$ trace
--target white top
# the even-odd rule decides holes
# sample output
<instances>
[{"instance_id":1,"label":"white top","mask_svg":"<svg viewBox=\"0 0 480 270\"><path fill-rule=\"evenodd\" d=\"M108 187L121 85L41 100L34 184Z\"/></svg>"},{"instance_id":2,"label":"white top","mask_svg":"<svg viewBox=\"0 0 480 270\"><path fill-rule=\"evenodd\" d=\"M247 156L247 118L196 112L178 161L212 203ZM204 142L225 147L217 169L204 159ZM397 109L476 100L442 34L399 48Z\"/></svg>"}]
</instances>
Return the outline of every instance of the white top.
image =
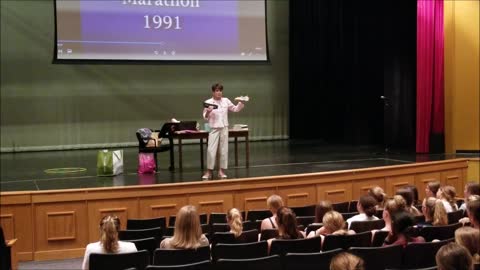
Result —
<instances>
[{"instance_id":1,"label":"white top","mask_svg":"<svg viewBox=\"0 0 480 270\"><path fill-rule=\"evenodd\" d=\"M215 100L213 97L205 101L206 103L218 105L218 109L213 109L207 119L206 116L207 108L204 108L203 115L204 119L208 121L210 128L221 128L228 127L229 123L228 122L228 111L237 112L243 109L244 104L240 102L235 106L228 98L221 98L221 100Z\"/></svg>"},{"instance_id":2,"label":"white top","mask_svg":"<svg viewBox=\"0 0 480 270\"><path fill-rule=\"evenodd\" d=\"M454 209L451 204L447 201L442 199L443 200L441 200L444 206L447 213L454 212L452 211L457 211L458 209L457 205L456 204Z\"/></svg>"},{"instance_id":3,"label":"white top","mask_svg":"<svg viewBox=\"0 0 480 270\"><path fill-rule=\"evenodd\" d=\"M88 270L89 266L89 258L90 254L95 253L99 253L104 254L106 253L103 247L100 243L101 242L94 242L96 243L91 243L87 245L82 266L82 269L87 270ZM122 253L137 252L137 249L134 243L128 242L118 241L118 252L116 253Z\"/></svg>"},{"instance_id":4,"label":"white top","mask_svg":"<svg viewBox=\"0 0 480 270\"><path fill-rule=\"evenodd\" d=\"M361 214L356 215L348 219L347 220L349 230L350 228L351 222L356 221L368 221L379 220L379 218L373 215L374 216L368 217L365 213L361 213Z\"/></svg>"}]
</instances>

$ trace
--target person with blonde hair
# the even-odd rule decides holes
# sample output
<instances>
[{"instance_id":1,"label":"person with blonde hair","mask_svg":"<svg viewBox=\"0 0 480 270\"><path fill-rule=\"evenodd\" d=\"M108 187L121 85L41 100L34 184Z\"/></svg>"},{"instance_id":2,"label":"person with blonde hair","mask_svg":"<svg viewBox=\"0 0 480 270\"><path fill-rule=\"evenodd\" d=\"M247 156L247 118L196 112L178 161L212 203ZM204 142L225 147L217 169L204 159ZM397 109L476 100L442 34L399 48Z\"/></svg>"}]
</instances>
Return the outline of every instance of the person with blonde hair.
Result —
<instances>
[{"instance_id":1,"label":"person with blonde hair","mask_svg":"<svg viewBox=\"0 0 480 270\"><path fill-rule=\"evenodd\" d=\"M331 259L330 266L329 270L364 270L365 268L363 259L350 253L346 252L343 252L338 254Z\"/></svg>"},{"instance_id":2,"label":"person with blonde hair","mask_svg":"<svg viewBox=\"0 0 480 270\"><path fill-rule=\"evenodd\" d=\"M418 216L423 214L413 205L414 199L414 194L411 188L404 187L397 190L396 195L400 195L401 196L405 199L406 203L406 211L410 213L415 216Z\"/></svg>"},{"instance_id":3,"label":"person with blonde hair","mask_svg":"<svg viewBox=\"0 0 480 270\"><path fill-rule=\"evenodd\" d=\"M395 195L392 199L388 199L385 203L385 207L382 214L382 217L385 222L385 227L380 230L382 231L386 231L391 232L392 230L392 216L397 213L400 212L406 212L405 207L406 209L406 203L402 196L398 195ZM372 240L374 239L375 233L379 230L372 230Z\"/></svg>"},{"instance_id":4,"label":"person with blonde hair","mask_svg":"<svg viewBox=\"0 0 480 270\"><path fill-rule=\"evenodd\" d=\"M230 228L230 232L234 234L236 236L234 237L238 237L242 234L243 230L242 218L241 214L239 210L235 208L231 208L227 213L227 223L229 224Z\"/></svg>"},{"instance_id":5,"label":"person with blonde hair","mask_svg":"<svg viewBox=\"0 0 480 270\"><path fill-rule=\"evenodd\" d=\"M445 209L448 213L458 210L458 207L455 202L456 191L454 187L452 186L445 186L440 188L437 192L437 198L441 200L444 205Z\"/></svg>"},{"instance_id":6,"label":"person with blonde hair","mask_svg":"<svg viewBox=\"0 0 480 270\"><path fill-rule=\"evenodd\" d=\"M100 227L100 241L93 243L88 244L85 251L84 259L82 265L83 270L89 269L89 258L90 254L95 253L121 253L136 252L137 249L134 243L128 242L118 241L118 232L120 229L120 221L118 217L109 215L103 217L100 222L99 229Z\"/></svg>"},{"instance_id":7,"label":"person with blonde hair","mask_svg":"<svg viewBox=\"0 0 480 270\"><path fill-rule=\"evenodd\" d=\"M372 196L376 201L377 202L376 206L376 210L383 210L384 208L385 201L386 197L386 195L384 191L381 187L377 186L370 188L368 192L368 195Z\"/></svg>"},{"instance_id":8,"label":"person with blonde hair","mask_svg":"<svg viewBox=\"0 0 480 270\"><path fill-rule=\"evenodd\" d=\"M339 212L335 211L330 211L326 213L325 214L322 221L323 222L323 226L315 231L310 232L308 236L309 238L313 237L318 236L320 235L322 238L327 235L333 234L337 235L338 234L354 234L355 232L351 230L347 231L346 229L345 231L345 221L343 217Z\"/></svg>"},{"instance_id":9,"label":"person with blonde hair","mask_svg":"<svg viewBox=\"0 0 480 270\"><path fill-rule=\"evenodd\" d=\"M473 265L471 256L466 248L458 244L454 243L448 243L440 248L437 253L435 258L438 270L473 270Z\"/></svg>"},{"instance_id":10,"label":"person with blonde hair","mask_svg":"<svg viewBox=\"0 0 480 270\"><path fill-rule=\"evenodd\" d=\"M176 218L174 233L173 237L167 238L163 240L160 244L160 249L195 249L204 246L209 246L209 241L203 233L200 224L200 220L199 216L195 207L191 205L187 205L182 207L177 213Z\"/></svg>"},{"instance_id":11,"label":"person with blonde hair","mask_svg":"<svg viewBox=\"0 0 480 270\"><path fill-rule=\"evenodd\" d=\"M425 217L425 222L416 225L419 227L432 226L439 226L448 225L448 216L442 201L433 197L429 197L424 200L422 206L422 212Z\"/></svg>"},{"instance_id":12,"label":"person with blonde hair","mask_svg":"<svg viewBox=\"0 0 480 270\"><path fill-rule=\"evenodd\" d=\"M283 206L283 201L281 197L275 194L272 194L267 200L267 206L270 211L272 214L272 216L263 220L261 224L261 230L270 229L277 229L278 227L276 220L277 212L278 209Z\"/></svg>"},{"instance_id":13,"label":"person with blonde hair","mask_svg":"<svg viewBox=\"0 0 480 270\"><path fill-rule=\"evenodd\" d=\"M474 264L480 264L480 231L471 227L460 227L455 232L455 242L460 245L466 248L469 252L472 257Z\"/></svg>"}]
</instances>

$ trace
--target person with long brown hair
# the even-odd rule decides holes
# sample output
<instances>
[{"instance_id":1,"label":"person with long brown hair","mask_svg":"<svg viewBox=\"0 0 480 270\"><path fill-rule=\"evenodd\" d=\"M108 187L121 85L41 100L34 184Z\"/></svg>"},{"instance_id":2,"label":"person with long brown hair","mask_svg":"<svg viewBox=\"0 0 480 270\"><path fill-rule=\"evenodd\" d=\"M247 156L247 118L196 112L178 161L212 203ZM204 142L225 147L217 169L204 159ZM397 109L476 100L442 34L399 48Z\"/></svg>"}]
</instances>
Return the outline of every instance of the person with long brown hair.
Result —
<instances>
[{"instance_id":1,"label":"person with long brown hair","mask_svg":"<svg viewBox=\"0 0 480 270\"><path fill-rule=\"evenodd\" d=\"M297 227L296 216L294 212L290 208L284 207L280 207L277 212L276 218L278 226L278 237L267 240L268 242L268 248L270 251L271 243L276 239L300 239L305 238L303 232L299 231Z\"/></svg>"},{"instance_id":2,"label":"person with long brown hair","mask_svg":"<svg viewBox=\"0 0 480 270\"><path fill-rule=\"evenodd\" d=\"M418 243L422 243L426 241L422 236L414 237L414 232L413 227L414 223L413 216L409 213L405 211L395 213L392 217L392 229L390 233L385 240L384 246L397 245L402 245L404 248L409 242Z\"/></svg>"},{"instance_id":3,"label":"person with long brown hair","mask_svg":"<svg viewBox=\"0 0 480 270\"><path fill-rule=\"evenodd\" d=\"M85 270L89 268L89 258L90 254L95 253L121 253L136 252L137 249L134 243L128 242L118 241L118 231L120 228L120 221L118 217L109 215L103 217L100 222L99 228L100 230L100 241L93 243L88 244L85 251L84 259L81 268Z\"/></svg>"},{"instance_id":4,"label":"person with long brown hair","mask_svg":"<svg viewBox=\"0 0 480 270\"><path fill-rule=\"evenodd\" d=\"M466 248L469 252L472 257L474 264L480 264L480 231L471 227L460 227L455 232L455 242L460 245Z\"/></svg>"},{"instance_id":5,"label":"person with long brown hair","mask_svg":"<svg viewBox=\"0 0 480 270\"><path fill-rule=\"evenodd\" d=\"M242 218L241 214L239 210L235 208L231 208L227 213L227 223L229 224L230 228L230 232L234 234L236 236L234 237L238 237L242 234L243 230Z\"/></svg>"},{"instance_id":6,"label":"person with long brown hair","mask_svg":"<svg viewBox=\"0 0 480 270\"><path fill-rule=\"evenodd\" d=\"M196 248L209 245L209 241L203 233L200 224L200 220L199 216L195 207L191 205L186 205L181 208L178 212L176 216L175 228L173 237L164 239L160 244L160 249L196 249Z\"/></svg>"},{"instance_id":7,"label":"person with long brown hair","mask_svg":"<svg viewBox=\"0 0 480 270\"><path fill-rule=\"evenodd\" d=\"M454 187L452 186L445 186L440 188L437 192L437 198L441 200L444 205L445 209L448 213L458 210L458 207L455 202L456 191Z\"/></svg>"},{"instance_id":8,"label":"person with long brown hair","mask_svg":"<svg viewBox=\"0 0 480 270\"><path fill-rule=\"evenodd\" d=\"M359 214L352 217L346 220L348 224L348 228L350 228L351 223L354 221L367 221L378 220L379 218L375 216L376 212L376 208L377 202L372 196L368 195L365 195L361 196L357 204L357 209L359 213Z\"/></svg>"},{"instance_id":9,"label":"person with long brown hair","mask_svg":"<svg viewBox=\"0 0 480 270\"><path fill-rule=\"evenodd\" d=\"M363 259L350 253L346 252L342 252L333 257L330 263L330 265L329 269L332 270L364 270L365 268Z\"/></svg>"}]
</instances>

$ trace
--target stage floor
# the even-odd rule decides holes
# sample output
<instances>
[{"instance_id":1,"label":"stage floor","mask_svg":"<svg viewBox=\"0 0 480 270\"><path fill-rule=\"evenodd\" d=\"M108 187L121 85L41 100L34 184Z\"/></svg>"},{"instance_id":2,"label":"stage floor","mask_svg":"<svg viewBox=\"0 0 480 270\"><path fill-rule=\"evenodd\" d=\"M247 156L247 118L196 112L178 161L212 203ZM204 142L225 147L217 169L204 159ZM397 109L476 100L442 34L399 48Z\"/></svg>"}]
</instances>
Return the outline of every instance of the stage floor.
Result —
<instances>
[{"instance_id":1,"label":"stage floor","mask_svg":"<svg viewBox=\"0 0 480 270\"><path fill-rule=\"evenodd\" d=\"M137 147L124 149L124 173L120 175L111 177L96 177L96 158L98 150L77 150L21 153L1 153L0 158L0 187L2 192L13 191L38 191L58 189L68 189L159 184L201 181L202 172L200 165L198 144L183 145L183 170L176 169L173 173L168 170L169 162L169 152L158 153L159 172L152 175L137 173L138 159L138 151ZM226 172L230 179L239 178L297 174L354 169L432 161L464 157L478 157L478 155L451 154L419 155L412 153L383 153L381 148L368 146L356 147L341 145L327 145L321 142L281 140L282 141L259 141L250 143L250 168L245 168L245 156L243 143L239 143L239 166L234 167L234 146L231 142L229 149L229 168ZM73 167L86 168L84 172L56 174L46 173L45 170L49 169ZM178 167L178 152L175 152L176 164Z\"/></svg>"}]
</instances>

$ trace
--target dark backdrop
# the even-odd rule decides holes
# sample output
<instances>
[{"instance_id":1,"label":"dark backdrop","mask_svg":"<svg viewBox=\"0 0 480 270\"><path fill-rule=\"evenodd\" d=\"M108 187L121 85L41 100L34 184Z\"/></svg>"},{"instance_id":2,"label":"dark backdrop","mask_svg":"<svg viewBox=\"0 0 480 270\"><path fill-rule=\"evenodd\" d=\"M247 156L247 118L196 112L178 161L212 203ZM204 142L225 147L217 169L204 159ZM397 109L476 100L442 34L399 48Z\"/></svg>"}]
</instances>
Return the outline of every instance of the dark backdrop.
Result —
<instances>
[{"instance_id":1,"label":"dark backdrop","mask_svg":"<svg viewBox=\"0 0 480 270\"><path fill-rule=\"evenodd\" d=\"M322 139L330 143L343 143L356 145L369 144L388 145L404 149L413 149L415 142L415 96L416 52L416 0L394 1L306 0L290 1L290 139ZM386 107L380 96L387 96L389 105Z\"/></svg>"}]
</instances>

